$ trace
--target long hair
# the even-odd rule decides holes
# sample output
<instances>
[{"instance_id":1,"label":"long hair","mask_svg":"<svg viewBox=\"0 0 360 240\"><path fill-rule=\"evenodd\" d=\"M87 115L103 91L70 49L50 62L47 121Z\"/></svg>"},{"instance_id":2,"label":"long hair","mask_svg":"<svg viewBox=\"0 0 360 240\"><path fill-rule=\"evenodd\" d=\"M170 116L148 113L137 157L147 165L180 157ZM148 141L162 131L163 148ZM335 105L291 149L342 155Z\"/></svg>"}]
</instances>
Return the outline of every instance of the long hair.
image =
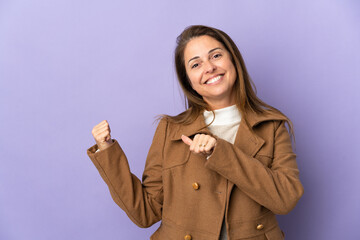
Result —
<instances>
[{"instance_id":1,"label":"long hair","mask_svg":"<svg viewBox=\"0 0 360 240\"><path fill-rule=\"evenodd\" d=\"M290 130L290 134L294 137L292 122L282 113L277 109L265 103L256 96L256 88L249 75L242 57L238 48L231 38L224 32L218 29L201 25L193 25L186 28L177 38L175 52L175 66L178 80L185 96L185 103L186 111L183 112L175 116L161 115L169 121L186 125L192 123L202 111L209 108L208 104L203 99L192 87L185 68L184 51L188 42L194 38L206 35L215 39L223 45L230 54L232 62L236 70L237 76L234 85L236 105L242 116L242 122L243 120L252 132L252 130L247 120L246 111L252 111L258 114L261 114L267 111L273 111L285 117Z\"/></svg>"}]
</instances>

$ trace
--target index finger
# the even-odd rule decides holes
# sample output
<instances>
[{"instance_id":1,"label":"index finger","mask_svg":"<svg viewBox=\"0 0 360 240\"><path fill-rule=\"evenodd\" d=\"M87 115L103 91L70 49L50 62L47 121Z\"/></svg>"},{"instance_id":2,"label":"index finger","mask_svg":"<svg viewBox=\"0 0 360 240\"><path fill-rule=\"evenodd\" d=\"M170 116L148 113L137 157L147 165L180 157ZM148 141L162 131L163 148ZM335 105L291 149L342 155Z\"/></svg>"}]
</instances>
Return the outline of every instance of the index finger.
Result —
<instances>
[{"instance_id":1,"label":"index finger","mask_svg":"<svg viewBox=\"0 0 360 240\"><path fill-rule=\"evenodd\" d=\"M190 146L191 145L193 141L188 137L184 135L182 135L181 138L184 143Z\"/></svg>"}]
</instances>

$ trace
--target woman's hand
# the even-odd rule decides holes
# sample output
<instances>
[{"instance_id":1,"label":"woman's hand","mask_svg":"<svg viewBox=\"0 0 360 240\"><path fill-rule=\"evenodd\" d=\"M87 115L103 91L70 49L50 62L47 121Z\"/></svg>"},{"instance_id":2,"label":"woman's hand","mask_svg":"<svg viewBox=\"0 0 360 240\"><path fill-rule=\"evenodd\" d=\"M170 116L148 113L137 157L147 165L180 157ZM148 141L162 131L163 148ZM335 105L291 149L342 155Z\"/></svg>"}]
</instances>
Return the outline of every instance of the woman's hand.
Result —
<instances>
[{"instance_id":1,"label":"woman's hand","mask_svg":"<svg viewBox=\"0 0 360 240\"><path fill-rule=\"evenodd\" d=\"M98 149L102 150L105 149L110 146L113 141L112 141L110 133L111 132L110 127L107 121L105 120L104 120L98 124L93 128L92 133L98 147Z\"/></svg>"},{"instance_id":2,"label":"woman's hand","mask_svg":"<svg viewBox=\"0 0 360 240\"><path fill-rule=\"evenodd\" d=\"M193 140L192 140L188 137L184 135L181 136L183 142L188 145L190 146L190 151L194 152L195 153L202 153L208 156L211 154L216 144L216 139L209 135L203 134L196 134Z\"/></svg>"}]
</instances>

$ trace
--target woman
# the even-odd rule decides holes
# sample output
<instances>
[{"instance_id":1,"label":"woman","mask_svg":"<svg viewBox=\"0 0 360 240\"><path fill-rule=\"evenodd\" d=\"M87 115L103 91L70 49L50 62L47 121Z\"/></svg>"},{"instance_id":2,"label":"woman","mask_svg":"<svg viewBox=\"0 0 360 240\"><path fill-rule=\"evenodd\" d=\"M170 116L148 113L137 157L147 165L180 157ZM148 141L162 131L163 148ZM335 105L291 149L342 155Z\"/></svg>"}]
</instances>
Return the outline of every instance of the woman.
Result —
<instances>
[{"instance_id":1,"label":"woman","mask_svg":"<svg viewBox=\"0 0 360 240\"><path fill-rule=\"evenodd\" d=\"M296 161L296 155L293 153L290 136L284 123L287 123L292 134L291 121L279 111L258 99L255 94L243 60L237 47L228 35L218 29L199 25L187 27L178 38L175 53L175 61L178 78L187 100L187 111L173 117L165 115L160 119L146 162L142 182L130 172L126 157L117 141L111 139L109 124L105 120L95 126L92 132L97 144L88 149L88 154L108 186L113 199L127 214L134 223L141 227L148 227L161 220L161 226L149 239L165 239L206 240L231 239L265 240L284 239L284 235L278 225L275 214L286 214L293 209L303 193Z\"/></svg>"}]
</instances>

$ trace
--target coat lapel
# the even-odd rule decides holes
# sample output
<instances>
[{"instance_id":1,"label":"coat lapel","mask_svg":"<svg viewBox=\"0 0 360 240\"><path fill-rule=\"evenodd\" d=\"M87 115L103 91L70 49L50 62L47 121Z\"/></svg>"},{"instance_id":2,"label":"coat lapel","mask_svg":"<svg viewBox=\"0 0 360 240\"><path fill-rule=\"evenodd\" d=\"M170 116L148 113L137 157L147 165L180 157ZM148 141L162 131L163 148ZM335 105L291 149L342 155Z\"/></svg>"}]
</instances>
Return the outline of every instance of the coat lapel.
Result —
<instances>
[{"instance_id":1,"label":"coat lapel","mask_svg":"<svg viewBox=\"0 0 360 240\"><path fill-rule=\"evenodd\" d=\"M246 122L241 122L236 137L234 145L241 149L243 152L252 157L254 157L265 143L264 139L263 139L254 132L253 134L245 123ZM272 112L267 111L260 115L252 111L247 111L247 120L249 124L253 131L255 131L255 127L262 122L272 120L288 120L284 116L278 113Z\"/></svg>"},{"instance_id":2,"label":"coat lapel","mask_svg":"<svg viewBox=\"0 0 360 240\"><path fill-rule=\"evenodd\" d=\"M253 134L247 126L244 121L241 121L239 128L237 132L235 140L234 145L240 149L246 154L252 157L254 157L256 154L264 144L265 142L264 140L255 134Z\"/></svg>"}]
</instances>

